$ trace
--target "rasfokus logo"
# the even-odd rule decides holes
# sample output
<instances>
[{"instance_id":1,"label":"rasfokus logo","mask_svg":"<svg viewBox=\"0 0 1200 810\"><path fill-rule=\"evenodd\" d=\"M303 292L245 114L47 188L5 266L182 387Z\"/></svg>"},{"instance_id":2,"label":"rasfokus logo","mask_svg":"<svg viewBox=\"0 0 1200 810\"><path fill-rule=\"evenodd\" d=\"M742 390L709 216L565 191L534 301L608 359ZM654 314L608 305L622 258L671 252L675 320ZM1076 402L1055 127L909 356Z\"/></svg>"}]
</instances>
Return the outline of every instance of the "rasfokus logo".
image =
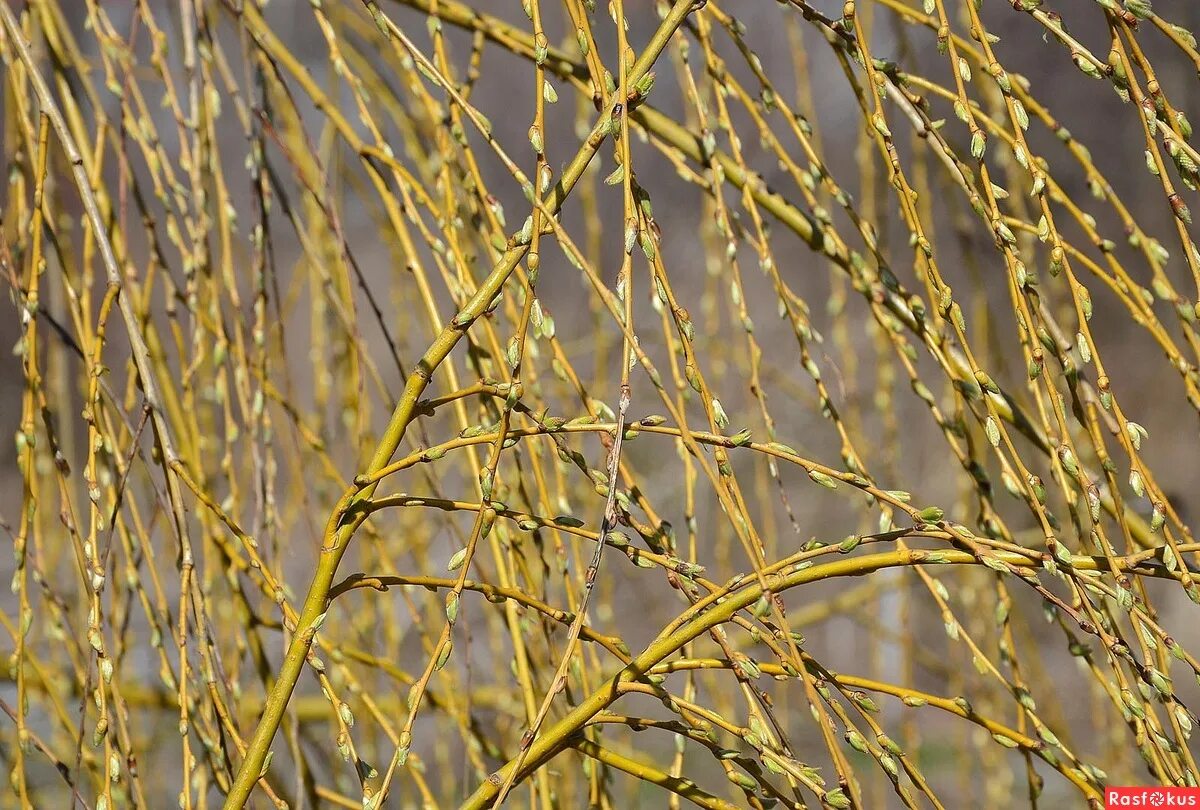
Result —
<instances>
[{"instance_id":1,"label":"rasfokus logo","mask_svg":"<svg viewBox=\"0 0 1200 810\"><path fill-rule=\"evenodd\" d=\"M1200 808L1200 788L1155 786L1145 787L1108 787L1105 791L1105 810L1117 808L1160 808L1189 807Z\"/></svg>"}]
</instances>

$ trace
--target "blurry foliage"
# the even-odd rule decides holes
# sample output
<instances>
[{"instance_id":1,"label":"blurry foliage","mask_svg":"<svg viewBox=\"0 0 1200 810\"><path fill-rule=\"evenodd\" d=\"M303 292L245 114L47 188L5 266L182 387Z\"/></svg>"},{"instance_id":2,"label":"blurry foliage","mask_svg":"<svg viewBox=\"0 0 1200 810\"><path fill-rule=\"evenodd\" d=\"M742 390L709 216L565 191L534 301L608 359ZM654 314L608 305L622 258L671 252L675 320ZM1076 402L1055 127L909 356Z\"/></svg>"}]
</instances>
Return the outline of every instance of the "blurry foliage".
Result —
<instances>
[{"instance_id":1,"label":"blurry foliage","mask_svg":"<svg viewBox=\"0 0 1200 810\"><path fill-rule=\"evenodd\" d=\"M1200 254L1191 236L1199 158L1185 111L1200 60L1195 37L1145 0L878 0L757 4L754 28L736 19L748 2L543 0L469 5L460 0L126 1L0 3L6 190L0 263L19 330L7 531L14 548L2 706L12 723L0 751L19 807L488 807L845 807L1098 806L1107 782L1198 785L1194 748L1198 550L1176 491L1190 481L1152 448L1193 443L1200 388ZM1068 96L1089 81L1115 91L1113 121ZM1103 172L1147 174L1153 192L1131 201ZM1087 150L1119 119L1133 126L1116 156ZM1148 407L1178 415L1154 436L1136 421ZM1054 65L1052 79L1022 75L1033 54Z\"/></svg>"}]
</instances>

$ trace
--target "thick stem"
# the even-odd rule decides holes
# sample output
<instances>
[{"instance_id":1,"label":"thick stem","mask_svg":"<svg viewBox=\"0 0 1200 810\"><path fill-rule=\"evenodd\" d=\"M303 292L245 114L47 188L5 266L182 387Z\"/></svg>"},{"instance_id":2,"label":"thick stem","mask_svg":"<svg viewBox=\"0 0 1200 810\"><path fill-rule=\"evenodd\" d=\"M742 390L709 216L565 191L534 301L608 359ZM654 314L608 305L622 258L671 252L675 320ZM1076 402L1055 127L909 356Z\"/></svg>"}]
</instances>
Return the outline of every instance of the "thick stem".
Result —
<instances>
[{"instance_id":1,"label":"thick stem","mask_svg":"<svg viewBox=\"0 0 1200 810\"><path fill-rule=\"evenodd\" d=\"M347 506L331 520L294 635L236 777L223 806L225 810L243 807L260 775L270 747L302 671L315 634L314 624L325 613L337 568L355 531L367 515L363 512L344 520L340 515L355 514L355 508L372 497L377 483L355 490ZM416 406L432 375L502 288L528 250L528 244L510 246L456 318L442 330L416 366L408 381L365 474L370 475L388 465L414 416ZM547 199L538 205L556 215L604 141L611 112L606 108ZM648 71L693 8L695 0L677 0L631 71L631 80L635 82Z\"/></svg>"},{"instance_id":2,"label":"thick stem","mask_svg":"<svg viewBox=\"0 0 1200 810\"><path fill-rule=\"evenodd\" d=\"M525 762L519 773L511 774L518 762L515 758L482 783L461 806L459 810L482 810L492 806L501 785L511 776L516 783L554 757L565 747L573 744L576 734L593 718L612 704L621 694L621 685L644 677L654 667L709 630L731 620L737 613L754 605L764 592L760 584L752 582L674 630L658 638L628 664L575 706L570 712L534 741L525 756ZM776 594L813 582L836 578L864 576L888 568L933 564L944 565L974 565L979 563L973 554L960 551L928 551L916 549L903 549L831 562L782 575L770 575L770 592ZM1030 557L1001 551L995 556L1013 568L1031 568L1037 565ZM1090 558L1077 558L1081 565Z\"/></svg>"}]
</instances>

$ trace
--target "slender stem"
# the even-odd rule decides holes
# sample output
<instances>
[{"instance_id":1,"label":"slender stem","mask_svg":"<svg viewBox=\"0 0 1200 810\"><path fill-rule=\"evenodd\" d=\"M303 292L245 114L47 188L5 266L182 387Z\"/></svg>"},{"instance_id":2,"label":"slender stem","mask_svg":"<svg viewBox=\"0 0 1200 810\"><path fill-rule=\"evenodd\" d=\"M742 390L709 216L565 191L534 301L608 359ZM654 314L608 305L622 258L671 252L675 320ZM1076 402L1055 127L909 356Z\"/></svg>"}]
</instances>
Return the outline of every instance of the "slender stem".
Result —
<instances>
[{"instance_id":1,"label":"slender stem","mask_svg":"<svg viewBox=\"0 0 1200 810\"><path fill-rule=\"evenodd\" d=\"M571 740L571 747L609 766L634 776L639 779L659 786L691 802L697 806L711 810L736 810L737 806L703 790L690 780L672 776L650 765L638 762L583 738Z\"/></svg>"}]
</instances>

